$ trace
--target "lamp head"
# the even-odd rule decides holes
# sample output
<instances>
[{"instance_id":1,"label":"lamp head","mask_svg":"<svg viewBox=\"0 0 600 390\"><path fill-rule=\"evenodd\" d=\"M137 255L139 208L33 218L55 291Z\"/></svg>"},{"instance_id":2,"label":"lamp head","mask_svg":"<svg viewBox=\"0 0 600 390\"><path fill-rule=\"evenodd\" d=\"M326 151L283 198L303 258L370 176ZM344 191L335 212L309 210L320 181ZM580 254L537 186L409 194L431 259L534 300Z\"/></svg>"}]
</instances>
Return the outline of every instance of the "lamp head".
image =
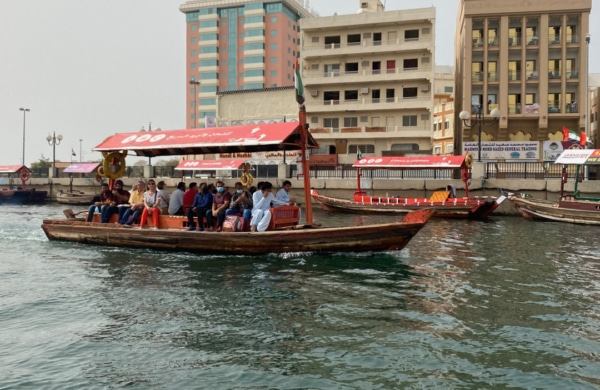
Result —
<instances>
[{"instance_id":1,"label":"lamp head","mask_svg":"<svg viewBox=\"0 0 600 390\"><path fill-rule=\"evenodd\" d=\"M59 134L57 137L57 138L60 143L63 139L63 136Z\"/></svg>"},{"instance_id":2,"label":"lamp head","mask_svg":"<svg viewBox=\"0 0 600 390\"><path fill-rule=\"evenodd\" d=\"M459 115L459 118L464 121L466 121L470 119L471 118L471 114L469 112L465 111L461 111Z\"/></svg>"},{"instance_id":3,"label":"lamp head","mask_svg":"<svg viewBox=\"0 0 600 390\"><path fill-rule=\"evenodd\" d=\"M52 136L50 135L49 134L46 138L47 142L50 143L52 142Z\"/></svg>"}]
</instances>

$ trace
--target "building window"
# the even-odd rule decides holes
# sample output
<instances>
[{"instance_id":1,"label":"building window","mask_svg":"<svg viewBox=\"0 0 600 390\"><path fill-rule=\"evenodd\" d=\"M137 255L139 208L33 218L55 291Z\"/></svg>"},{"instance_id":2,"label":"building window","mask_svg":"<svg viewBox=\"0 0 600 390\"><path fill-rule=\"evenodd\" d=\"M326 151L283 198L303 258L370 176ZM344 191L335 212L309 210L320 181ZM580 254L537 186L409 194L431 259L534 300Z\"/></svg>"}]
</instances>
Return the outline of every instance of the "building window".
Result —
<instances>
[{"instance_id":1,"label":"building window","mask_svg":"<svg viewBox=\"0 0 600 390\"><path fill-rule=\"evenodd\" d=\"M355 62L351 63L346 63L345 66L345 73L348 74L358 74L359 66L358 62Z\"/></svg>"},{"instance_id":2,"label":"building window","mask_svg":"<svg viewBox=\"0 0 600 390\"><path fill-rule=\"evenodd\" d=\"M373 89L371 94L372 96L372 103L380 103L380 98L381 98L380 94L380 90L378 89Z\"/></svg>"},{"instance_id":3,"label":"building window","mask_svg":"<svg viewBox=\"0 0 600 390\"><path fill-rule=\"evenodd\" d=\"M246 37L253 37L264 36L264 30L262 29L246 29L244 35Z\"/></svg>"},{"instance_id":4,"label":"building window","mask_svg":"<svg viewBox=\"0 0 600 390\"><path fill-rule=\"evenodd\" d=\"M278 32L278 31L274 29L272 30L271 31L271 36L273 37L277 36Z\"/></svg>"},{"instance_id":5,"label":"building window","mask_svg":"<svg viewBox=\"0 0 600 390\"><path fill-rule=\"evenodd\" d=\"M391 103L391 102L395 102L395 89L386 89L386 102Z\"/></svg>"},{"instance_id":6,"label":"building window","mask_svg":"<svg viewBox=\"0 0 600 390\"><path fill-rule=\"evenodd\" d=\"M244 18L244 23L246 24L259 23L263 23L264 21L264 20L263 16L258 15L254 15L252 16L248 16Z\"/></svg>"},{"instance_id":7,"label":"building window","mask_svg":"<svg viewBox=\"0 0 600 390\"><path fill-rule=\"evenodd\" d=\"M201 33L199 36L200 41L217 41L218 39L218 34L214 33Z\"/></svg>"},{"instance_id":8,"label":"building window","mask_svg":"<svg viewBox=\"0 0 600 390\"><path fill-rule=\"evenodd\" d=\"M325 46L325 48L329 49L330 48L339 48L340 46L341 41L340 36L326 36L324 40Z\"/></svg>"},{"instance_id":9,"label":"building window","mask_svg":"<svg viewBox=\"0 0 600 390\"><path fill-rule=\"evenodd\" d=\"M454 145L452 144L446 144L445 148L445 152L446 154L450 154L454 153Z\"/></svg>"},{"instance_id":10,"label":"building window","mask_svg":"<svg viewBox=\"0 0 600 390\"><path fill-rule=\"evenodd\" d=\"M215 46L204 46L200 47L200 53L218 53L218 48Z\"/></svg>"},{"instance_id":11,"label":"building window","mask_svg":"<svg viewBox=\"0 0 600 390\"><path fill-rule=\"evenodd\" d=\"M414 69L418 69L418 59L414 58L416 59L404 59L403 63L403 67L405 70Z\"/></svg>"},{"instance_id":12,"label":"building window","mask_svg":"<svg viewBox=\"0 0 600 390\"><path fill-rule=\"evenodd\" d=\"M351 154L355 154L359 151L363 154L374 154L375 152L375 146L372 144L367 144L363 145L349 145L348 149L348 153Z\"/></svg>"},{"instance_id":13,"label":"building window","mask_svg":"<svg viewBox=\"0 0 600 390\"><path fill-rule=\"evenodd\" d=\"M450 127L450 121L448 120L446 120L444 124L444 129L449 129Z\"/></svg>"},{"instance_id":14,"label":"building window","mask_svg":"<svg viewBox=\"0 0 600 390\"><path fill-rule=\"evenodd\" d=\"M453 87L451 86L445 86L444 88L444 92L447 93L453 93Z\"/></svg>"},{"instance_id":15,"label":"building window","mask_svg":"<svg viewBox=\"0 0 600 390\"><path fill-rule=\"evenodd\" d=\"M278 44L274 43L271 43L270 47L272 48L270 49L277 50L278 48Z\"/></svg>"},{"instance_id":16,"label":"building window","mask_svg":"<svg viewBox=\"0 0 600 390\"><path fill-rule=\"evenodd\" d=\"M217 12L216 8L200 8L198 12L199 15L205 15L216 14Z\"/></svg>"},{"instance_id":17,"label":"building window","mask_svg":"<svg viewBox=\"0 0 600 390\"><path fill-rule=\"evenodd\" d=\"M360 45L361 41L361 34L348 34L347 37L347 42L348 46L355 46Z\"/></svg>"},{"instance_id":18,"label":"building window","mask_svg":"<svg viewBox=\"0 0 600 390\"><path fill-rule=\"evenodd\" d=\"M418 88L416 87L410 87L408 88L403 88L403 98L416 98L418 93Z\"/></svg>"},{"instance_id":19,"label":"building window","mask_svg":"<svg viewBox=\"0 0 600 390\"><path fill-rule=\"evenodd\" d=\"M274 64L278 62L278 58L276 57L270 57L270 62Z\"/></svg>"},{"instance_id":20,"label":"building window","mask_svg":"<svg viewBox=\"0 0 600 390\"><path fill-rule=\"evenodd\" d=\"M264 43L260 42L249 42L244 45L244 50L248 51L251 50L263 50L264 48Z\"/></svg>"},{"instance_id":21,"label":"building window","mask_svg":"<svg viewBox=\"0 0 600 390\"><path fill-rule=\"evenodd\" d=\"M245 64L264 63L264 57L260 56L248 56L243 59L243 60Z\"/></svg>"},{"instance_id":22,"label":"building window","mask_svg":"<svg viewBox=\"0 0 600 390\"><path fill-rule=\"evenodd\" d=\"M266 4L266 11L269 13L273 13L282 12L283 10L283 4L281 3L268 3L270 4Z\"/></svg>"},{"instance_id":23,"label":"building window","mask_svg":"<svg viewBox=\"0 0 600 390\"><path fill-rule=\"evenodd\" d=\"M391 151L398 152L415 152L420 150L419 145L417 144L392 144L391 149Z\"/></svg>"},{"instance_id":24,"label":"building window","mask_svg":"<svg viewBox=\"0 0 600 390\"><path fill-rule=\"evenodd\" d=\"M277 23L277 16L271 16L271 22L273 23Z\"/></svg>"},{"instance_id":25,"label":"building window","mask_svg":"<svg viewBox=\"0 0 600 390\"><path fill-rule=\"evenodd\" d=\"M323 121L323 126L326 128L339 129L339 118L324 118Z\"/></svg>"},{"instance_id":26,"label":"building window","mask_svg":"<svg viewBox=\"0 0 600 390\"><path fill-rule=\"evenodd\" d=\"M323 99L325 104L339 104L340 96L340 92L338 91L325 91L323 94Z\"/></svg>"},{"instance_id":27,"label":"building window","mask_svg":"<svg viewBox=\"0 0 600 390\"><path fill-rule=\"evenodd\" d=\"M202 28L218 27L218 21L216 20L203 20L199 22L199 27Z\"/></svg>"},{"instance_id":28,"label":"building window","mask_svg":"<svg viewBox=\"0 0 600 390\"><path fill-rule=\"evenodd\" d=\"M262 3L249 3L251 4L246 4L244 7L245 10L255 10L264 8Z\"/></svg>"},{"instance_id":29,"label":"building window","mask_svg":"<svg viewBox=\"0 0 600 390\"><path fill-rule=\"evenodd\" d=\"M201 59L199 62L199 66L202 67L218 66L218 60L214 59Z\"/></svg>"},{"instance_id":30,"label":"building window","mask_svg":"<svg viewBox=\"0 0 600 390\"><path fill-rule=\"evenodd\" d=\"M217 79L218 77L217 73L213 72L200 72L199 74L199 78L202 80L210 80Z\"/></svg>"},{"instance_id":31,"label":"building window","mask_svg":"<svg viewBox=\"0 0 600 390\"><path fill-rule=\"evenodd\" d=\"M417 125L417 115L403 115L402 117L403 127L416 127Z\"/></svg>"},{"instance_id":32,"label":"building window","mask_svg":"<svg viewBox=\"0 0 600 390\"><path fill-rule=\"evenodd\" d=\"M200 88L200 92L203 93L216 93L217 91L217 86L215 85L202 85L201 83Z\"/></svg>"},{"instance_id":33,"label":"building window","mask_svg":"<svg viewBox=\"0 0 600 390\"><path fill-rule=\"evenodd\" d=\"M244 72L244 77L257 77L264 76L264 70L260 69L249 69Z\"/></svg>"},{"instance_id":34,"label":"building window","mask_svg":"<svg viewBox=\"0 0 600 390\"><path fill-rule=\"evenodd\" d=\"M276 70L272 70L271 72L271 76L274 77L278 76L277 75L277 71Z\"/></svg>"},{"instance_id":35,"label":"building window","mask_svg":"<svg viewBox=\"0 0 600 390\"><path fill-rule=\"evenodd\" d=\"M264 84L262 83L248 83L244 84L244 89L247 90L263 89L264 88Z\"/></svg>"},{"instance_id":36,"label":"building window","mask_svg":"<svg viewBox=\"0 0 600 390\"><path fill-rule=\"evenodd\" d=\"M354 128L358 127L358 118L356 117L344 117L344 127L347 128Z\"/></svg>"},{"instance_id":37,"label":"building window","mask_svg":"<svg viewBox=\"0 0 600 390\"><path fill-rule=\"evenodd\" d=\"M199 100L199 104L202 105L216 105L216 98L200 98Z\"/></svg>"},{"instance_id":38,"label":"building window","mask_svg":"<svg viewBox=\"0 0 600 390\"><path fill-rule=\"evenodd\" d=\"M419 29L412 29L410 30L405 30L404 33L404 37L405 41L409 41L418 40L419 38Z\"/></svg>"}]
</instances>

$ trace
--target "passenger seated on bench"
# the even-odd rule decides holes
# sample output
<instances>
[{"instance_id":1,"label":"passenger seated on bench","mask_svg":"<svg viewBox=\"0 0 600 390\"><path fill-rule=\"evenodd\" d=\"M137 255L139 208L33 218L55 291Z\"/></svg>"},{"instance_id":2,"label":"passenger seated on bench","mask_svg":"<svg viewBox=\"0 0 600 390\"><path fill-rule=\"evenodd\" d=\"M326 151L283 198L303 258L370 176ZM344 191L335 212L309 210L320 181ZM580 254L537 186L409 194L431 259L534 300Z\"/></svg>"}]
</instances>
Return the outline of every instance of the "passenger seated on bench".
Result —
<instances>
[{"instance_id":1,"label":"passenger seated on bench","mask_svg":"<svg viewBox=\"0 0 600 390\"><path fill-rule=\"evenodd\" d=\"M93 203L88 209L87 222L92 222L94 215L95 211L102 212L102 208L111 203L113 198L112 192L109 189L109 185L106 183L102 183L101 188L101 193L98 200Z\"/></svg>"},{"instance_id":2,"label":"passenger seated on bench","mask_svg":"<svg viewBox=\"0 0 600 390\"><path fill-rule=\"evenodd\" d=\"M188 213L192 206L195 200L195 197L198 192L198 186L196 182L191 182L189 185L188 190L184 192L183 201L183 207L184 215L188 215Z\"/></svg>"},{"instance_id":3,"label":"passenger seated on bench","mask_svg":"<svg viewBox=\"0 0 600 390\"><path fill-rule=\"evenodd\" d=\"M242 216L245 221L250 222L252 215L252 205L251 196L248 192L244 190L241 182L236 182L235 187L230 206L227 210L225 214L227 216L235 215Z\"/></svg>"},{"instance_id":4,"label":"passenger seated on bench","mask_svg":"<svg viewBox=\"0 0 600 390\"><path fill-rule=\"evenodd\" d=\"M207 183L200 183L200 189L195 196L194 201L189 209L187 216L188 218L188 230L192 231L195 230L194 215L196 215L198 219L198 231L204 231L204 218L207 214L207 213L212 211L213 195L208 189Z\"/></svg>"},{"instance_id":5,"label":"passenger seated on bench","mask_svg":"<svg viewBox=\"0 0 600 390\"><path fill-rule=\"evenodd\" d=\"M447 185L446 189L449 193L448 199L449 198L456 198L457 196L457 194L455 186L451 184L450 184L448 185Z\"/></svg>"},{"instance_id":6,"label":"passenger seated on bench","mask_svg":"<svg viewBox=\"0 0 600 390\"><path fill-rule=\"evenodd\" d=\"M108 223L110 219L113 214L119 213L119 220L122 216L121 209L124 213L126 209L125 205L128 203L130 196L130 192L123 189L124 182L120 179L115 181L114 186L112 193L113 200L110 204L106 205L102 208L101 223Z\"/></svg>"},{"instance_id":7,"label":"passenger seated on bench","mask_svg":"<svg viewBox=\"0 0 600 390\"><path fill-rule=\"evenodd\" d=\"M277 192L275 196L276 202L275 206L289 205L293 203L293 199L290 198L289 193L291 186L291 182L287 180L285 180L282 185L282 188Z\"/></svg>"},{"instance_id":8,"label":"passenger seated on bench","mask_svg":"<svg viewBox=\"0 0 600 390\"><path fill-rule=\"evenodd\" d=\"M271 203L276 200L272 192L272 184L268 181L263 183L259 183L261 189L256 191L253 196L253 201L256 201L253 205L251 224L251 231L257 231L262 232L267 230L271 219L271 211L270 213Z\"/></svg>"},{"instance_id":9,"label":"passenger seated on bench","mask_svg":"<svg viewBox=\"0 0 600 390\"><path fill-rule=\"evenodd\" d=\"M151 179L148 182L148 190L144 194L144 207L141 216L139 229L140 228L141 230L146 223L149 216L151 217L153 222L154 228L158 228L160 216L160 211L161 197L159 192L155 181Z\"/></svg>"},{"instance_id":10,"label":"passenger seated on bench","mask_svg":"<svg viewBox=\"0 0 600 390\"><path fill-rule=\"evenodd\" d=\"M186 188L185 183L183 182L179 182L175 191L172 193L169 201L168 212L171 215L178 215L182 216L186 214L184 214L183 200Z\"/></svg>"},{"instance_id":11,"label":"passenger seated on bench","mask_svg":"<svg viewBox=\"0 0 600 390\"><path fill-rule=\"evenodd\" d=\"M220 180L216 182L216 192L213 196L213 201L211 211L206 213L206 218L209 232L213 227L213 221L216 217L216 225L217 231L221 231L223 223L225 219L225 215L226 211L229 207L231 200L231 194L227 190L224 183Z\"/></svg>"},{"instance_id":12,"label":"passenger seated on bench","mask_svg":"<svg viewBox=\"0 0 600 390\"><path fill-rule=\"evenodd\" d=\"M135 190L132 191L129 200L129 206L124 213L119 222L121 225L125 225L130 226L138 221L144 208L144 194L146 187L145 181L139 181L136 186Z\"/></svg>"}]
</instances>

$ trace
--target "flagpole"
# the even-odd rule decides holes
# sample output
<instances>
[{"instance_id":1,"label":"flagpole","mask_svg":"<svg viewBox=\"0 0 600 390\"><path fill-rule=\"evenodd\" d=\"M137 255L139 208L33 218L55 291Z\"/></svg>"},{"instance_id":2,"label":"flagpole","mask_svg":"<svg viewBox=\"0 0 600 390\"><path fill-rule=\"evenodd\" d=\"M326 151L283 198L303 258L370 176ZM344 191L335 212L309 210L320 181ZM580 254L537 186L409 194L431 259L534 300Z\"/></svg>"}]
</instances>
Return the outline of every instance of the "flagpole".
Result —
<instances>
[{"instance_id":1,"label":"flagpole","mask_svg":"<svg viewBox=\"0 0 600 390\"><path fill-rule=\"evenodd\" d=\"M310 180L310 163L307 157L307 145L308 137L307 132L308 132L306 120L306 110L304 104L301 104L299 108L299 119L301 131L301 152L303 172L304 191L306 207L306 224L311 225L313 224L313 212L310 191L311 191Z\"/></svg>"}]
</instances>

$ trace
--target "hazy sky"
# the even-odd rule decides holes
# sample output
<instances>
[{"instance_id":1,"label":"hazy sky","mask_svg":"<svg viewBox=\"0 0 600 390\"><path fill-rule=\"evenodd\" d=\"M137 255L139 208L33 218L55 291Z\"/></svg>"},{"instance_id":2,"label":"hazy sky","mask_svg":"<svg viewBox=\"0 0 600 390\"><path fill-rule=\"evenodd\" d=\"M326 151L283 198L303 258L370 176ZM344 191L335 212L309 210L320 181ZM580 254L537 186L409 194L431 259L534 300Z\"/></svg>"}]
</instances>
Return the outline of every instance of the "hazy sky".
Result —
<instances>
[{"instance_id":1,"label":"hazy sky","mask_svg":"<svg viewBox=\"0 0 600 390\"><path fill-rule=\"evenodd\" d=\"M29 107L26 128L26 164L38 160L41 155L51 157L52 151L45 138L52 131L62 134L65 140L56 149L57 160L69 161L73 148L79 157L79 139L83 139L84 159L99 158L89 150L113 132L138 130L152 122L152 128L173 129L185 127L185 16L177 10L181 0L0 0L0 130L3 139L0 143L0 164L20 163L23 119L19 107ZM438 64L452 64L457 0L387 0L387 9L398 9L437 6L437 36L436 59ZM312 7L322 16L356 12L359 0L311 0ZM592 23L591 72L600 72L600 50L596 49L600 38L600 23ZM598 11L594 11L591 18L598 20ZM600 0L593 0L598 8Z\"/></svg>"}]
</instances>

